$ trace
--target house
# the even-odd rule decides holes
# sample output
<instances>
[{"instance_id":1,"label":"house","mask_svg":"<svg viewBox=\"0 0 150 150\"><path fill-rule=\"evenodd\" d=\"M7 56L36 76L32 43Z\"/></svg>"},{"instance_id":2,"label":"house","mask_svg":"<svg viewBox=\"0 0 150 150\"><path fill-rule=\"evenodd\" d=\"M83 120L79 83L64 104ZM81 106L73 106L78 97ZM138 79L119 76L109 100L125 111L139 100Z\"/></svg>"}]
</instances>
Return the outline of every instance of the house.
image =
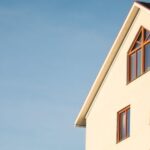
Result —
<instances>
[{"instance_id":1,"label":"house","mask_svg":"<svg viewBox=\"0 0 150 150\"><path fill-rule=\"evenodd\" d=\"M86 127L86 150L130 150L150 150L150 3L140 2L134 2L134 3L118 35L94 83L91 88L85 101L79 113L75 122L75 125L79 127Z\"/></svg>"}]
</instances>

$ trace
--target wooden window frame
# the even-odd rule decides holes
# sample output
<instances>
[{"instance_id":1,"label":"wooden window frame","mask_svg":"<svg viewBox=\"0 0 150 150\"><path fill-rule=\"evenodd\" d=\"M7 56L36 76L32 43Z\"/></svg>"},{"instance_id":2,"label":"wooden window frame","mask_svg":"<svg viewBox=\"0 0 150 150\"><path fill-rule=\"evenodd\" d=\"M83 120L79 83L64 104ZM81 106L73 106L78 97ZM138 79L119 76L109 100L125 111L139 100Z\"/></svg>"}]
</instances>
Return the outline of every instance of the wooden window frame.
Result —
<instances>
[{"instance_id":1,"label":"wooden window frame","mask_svg":"<svg viewBox=\"0 0 150 150\"><path fill-rule=\"evenodd\" d=\"M130 119L129 121L130 117L129 119L127 114L129 110L130 112L130 105L128 105L128 106L122 109L118 112L117 113L117 143L118 143L128 138L129 136L130 138L130 131L128 127L128 120L130 123ZM125 128L126 134L125 138L121 139L121 115L122 113L126 113L126 130ZM130 124L129 125L130 127Z\"/></svg>"},{"instance_id":2,"label":"wooden window frame","mask_svg":"<svg viewBox=\"0 0 150 150\"><path fill-rule=\"evenodd\" d=\"M142 26L141 26L131 46L128 52L127 59L127 83L131 83L129 82L133 81L140 76L147 72L145 66L145 46L148 44L150 44L150 39L147 39L146 41L146 34L145 36L146 31L150 32L150 31L146 29ZM134 54L136 54L135 60L136 58L135 65L135 78L133 79L131 79L131 56ZM139 76L137 73L137 69L138 71L137 66L138 62L137 61L137 55L138 51L141 51L141 73ZM141 46L134 48L135 44L137 44L139 42L138 39L141 34L141 42L138 44Z\"/></svg>"}]
</instances>

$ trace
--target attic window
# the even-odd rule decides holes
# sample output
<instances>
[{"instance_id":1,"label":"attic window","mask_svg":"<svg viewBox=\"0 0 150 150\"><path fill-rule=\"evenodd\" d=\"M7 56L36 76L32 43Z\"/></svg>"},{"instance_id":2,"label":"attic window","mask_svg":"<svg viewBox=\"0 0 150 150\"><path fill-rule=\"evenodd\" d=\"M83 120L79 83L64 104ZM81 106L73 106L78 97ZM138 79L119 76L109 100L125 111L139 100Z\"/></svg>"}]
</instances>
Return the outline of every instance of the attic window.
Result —
<instances>
[{"instance_id":1,"label":"attic window","mask_svg":"<svg viewBox=\"0 0 150 150\"><path fill-rule=\"evenodd\" d=\"M137 35L136 36L134 41L129 51L128 52L128 82L130 82L132 81L143 74L144 73L150 70L150 31L149 31L143 27L141 27Z\"/></svg>"},{"instance_id":2,"label":"attic window","mask_svg":"<svg viewBox=\"0 0 150 150\"><path fill-rule=\"evenodd\" d=\"M117 143L129 137L130 135L130 105L126 107L121 110L117 113Z\"/></svg>"}]
</instances>

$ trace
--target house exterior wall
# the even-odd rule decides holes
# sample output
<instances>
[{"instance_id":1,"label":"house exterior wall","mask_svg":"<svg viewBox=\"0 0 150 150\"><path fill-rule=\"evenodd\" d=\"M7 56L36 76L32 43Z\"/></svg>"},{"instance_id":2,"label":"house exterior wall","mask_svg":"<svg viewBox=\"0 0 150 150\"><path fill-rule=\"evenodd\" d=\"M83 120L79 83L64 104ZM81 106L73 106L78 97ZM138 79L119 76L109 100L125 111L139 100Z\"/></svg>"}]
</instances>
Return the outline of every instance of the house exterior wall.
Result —
<instances>
[{"instance_id":1,"label":"house exterior wall","mask_svg":"<svg viewBox=\"0 0 150 150\"><path fill-rule=\"evenodd\" d=\"M150 150L150 71L146 73L137 79L128 84L127 83L127 53L141 25L150 30L150 14L146 11L140 10L133 23L115 59L104 80L87 115L86 116L86 150L125 150L129 149L144 150ZM130 127L130 137L116 144L117 124L117 112L130 104L131 115L130 122L131 120Z\"/></svg>"}]
</instances>

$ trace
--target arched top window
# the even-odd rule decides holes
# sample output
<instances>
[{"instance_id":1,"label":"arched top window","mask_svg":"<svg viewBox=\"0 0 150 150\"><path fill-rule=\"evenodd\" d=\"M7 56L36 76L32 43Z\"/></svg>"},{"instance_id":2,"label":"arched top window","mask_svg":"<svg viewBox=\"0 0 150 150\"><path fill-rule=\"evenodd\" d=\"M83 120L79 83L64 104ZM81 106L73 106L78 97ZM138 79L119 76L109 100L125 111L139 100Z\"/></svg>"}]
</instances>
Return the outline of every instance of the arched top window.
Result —
<instances>
[{"instance_id":1,"label":"arched top window","mask_svg":"<svg viewBox=\"0 0 150 150\"><path fill-rule=\"evenodd\" d=\"M128 82L130 82L137 78L137 77L141 76L141 75L149 70L150 70L150 31L149 31L143 27L141 27L134 40L132 45L131 46L130 50L128 52Z\"/></svg>"}]
</instances>

